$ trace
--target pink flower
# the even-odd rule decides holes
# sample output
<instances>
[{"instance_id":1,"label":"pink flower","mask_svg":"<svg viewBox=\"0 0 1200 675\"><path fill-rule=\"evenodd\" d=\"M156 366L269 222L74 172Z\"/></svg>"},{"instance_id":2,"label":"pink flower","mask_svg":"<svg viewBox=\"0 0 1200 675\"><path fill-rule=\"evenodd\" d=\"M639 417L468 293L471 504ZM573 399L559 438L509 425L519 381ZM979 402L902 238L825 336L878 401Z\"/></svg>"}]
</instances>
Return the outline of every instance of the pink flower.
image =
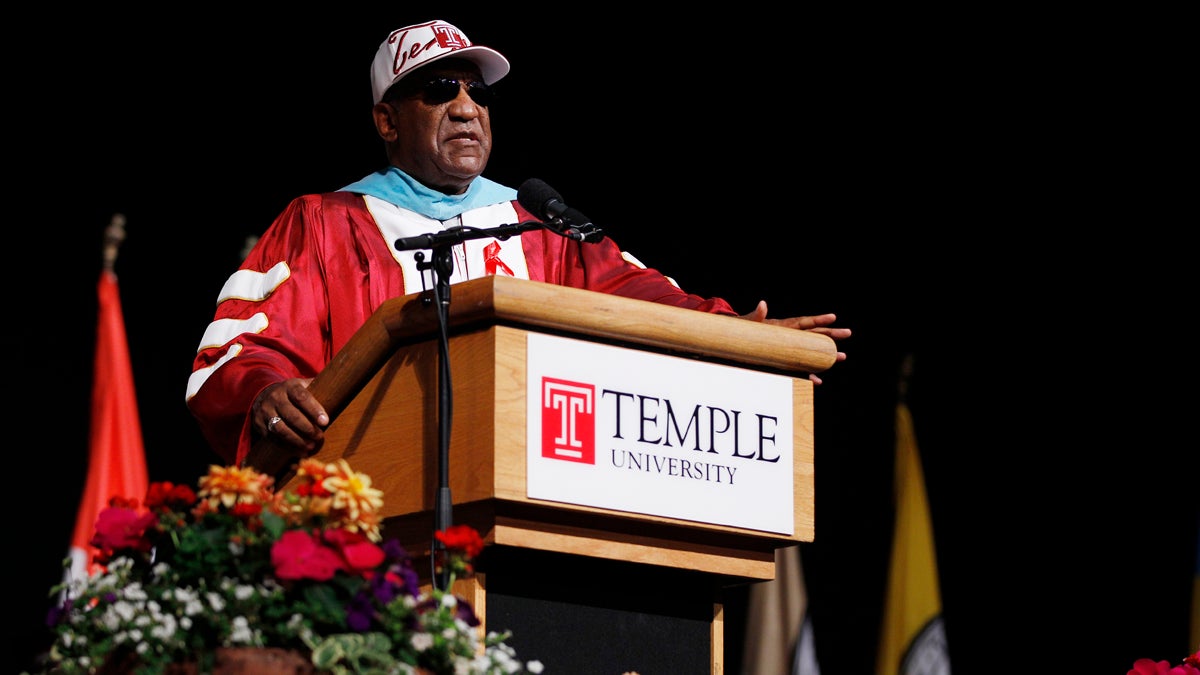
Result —
<instances>
[{"instance_id":1,"label":"pink flower","mask_svg":"<svg viewBox=\"0 0 1200 675\"><path fill-rule=\"evenodd\" d=\"M358 574L362 574L380 565L385 559L385 552L361 533L339 529L326 531L323 536L325 542L339 552L349 571Z\"/></svg>"},{"instance_id":2,"label":"pink flower","mask_svg":"<svg viewBox=\"0 0 1200 675\"><path fill-rule=\"evenodd\" d=\"M1157 661L1147 658L1138 659L1126 675L1200 675L1200 650L1197 653L1189 656L1179 665L1172 667L1168 661L1164 660Z\"/></svg>"},{"instance_id":3,"label":"pink flower","mask_svg":"<svg viewBox=\"0 0 1200 675\"><path fill-rule=\"evenodd\" d=\"M1126 675L1164 675L1169 672L1170 664L1166 660L1157 662L1147 658L1142 658L1134 662L1133 668L1128 671Z\"/></svg>"},{"instance_id":4,"label":"pink flower","mask_svg":"<svg viewBox=\"0 0 1200 675\"><path fill-rule=\"evenodd\" d=\"M90 544L100 550L96 559L104 565L118 551L134 551L144 554L152 549L152 543L145 533L157 523L157 518L153 513L138 514L135 509L113 506L105 509L98 515L95 532Z\"/></svg>"},{"instance_id":5,"label":"pink flower","mask_svg":"<svg viewBox=\"0 0 1200 675\"><path fill-rule=\"evenodd\" d=\"M345 564L337 553L322 544L319 538L304 530L290 530L284 532L271 548L271 558L277 577L283 580L313 579L319 581L326 581L332 578L338 570L344 569Z\"/></svg>"}]
</instances>

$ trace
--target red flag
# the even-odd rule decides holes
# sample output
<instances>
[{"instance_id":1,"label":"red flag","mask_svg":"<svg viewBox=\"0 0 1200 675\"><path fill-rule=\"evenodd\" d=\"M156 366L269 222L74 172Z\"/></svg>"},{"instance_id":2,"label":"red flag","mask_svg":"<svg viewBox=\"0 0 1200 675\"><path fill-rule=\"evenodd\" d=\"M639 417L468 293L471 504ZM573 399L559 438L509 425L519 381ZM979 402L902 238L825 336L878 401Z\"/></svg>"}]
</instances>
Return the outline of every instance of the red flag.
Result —
<instances>
[{"instance_id":1,"label":"red flag","mask_svg":"<svg viewBox=\"0 0 1200 675\"><path fill-rule=\"evenodd\" d=\"M148 490L148 475L129 353L116 275L111 268L116 246L123 237L123 219L115 215L106 238L105 265L98 284L99 309L92 398L89 462L83 495L79 505L70 551L71 561L70 580L82 579L98 569L93 560L94 551L89 544L99 512L107 506L110 498L116 496L142 500Z\"/></svg>"}]
</instances>

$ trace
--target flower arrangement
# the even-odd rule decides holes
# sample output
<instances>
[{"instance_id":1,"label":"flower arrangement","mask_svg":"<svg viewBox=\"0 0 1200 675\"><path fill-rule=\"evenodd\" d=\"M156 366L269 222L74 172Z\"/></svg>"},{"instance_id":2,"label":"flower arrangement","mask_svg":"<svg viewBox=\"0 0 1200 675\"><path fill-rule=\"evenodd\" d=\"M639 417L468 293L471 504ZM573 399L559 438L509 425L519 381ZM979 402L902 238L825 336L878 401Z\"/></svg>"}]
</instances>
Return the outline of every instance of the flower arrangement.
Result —
<instances>
[{"instance_id":1,"label":"flower arrangement","mask_svg":"<svg viewBox=\"0 0 1200 675\"><path fill-rule=\"evenodd\" d=\"M542 671L540 662L519 663L505 633L480 636L480 622L467 602L442 589L422 591L410 556L395 539L380 545L382 494L365 474L355 473L344 459L330 464L307 458L298 465L294 490L276 492L273 478L250 468L212 466L198 482L199 491L169 482L152 483L140 509L136 501L114 497L98 517L92 544L104 569L86 579L52 589L66 599L48 618L55 639L46 657L47 673L133 672L146 675L161 673L180 663L194 661L199 673L211 672L217 649L228 647L274 647L307 654L316 670L333 673L406 673L421 672L489 675ZM483 544L478 532L468 526L453 526L434 534L443 545L435 570L453 580L469 574Z\"/></svg>"},{"instance_id":2,"label":"flower arrangement","mask_svg":"<svg viewBox=\"0 0 1200 675\"><path fill-rule=\"evenodd\" d=\"M1148 658L1137 659L1126 675L1200 675L1200 649L1197 652L1184 658L1183 662L1176 666L1172 666L1167 660L1156 661Z\"/></svg>"}]
</instances>

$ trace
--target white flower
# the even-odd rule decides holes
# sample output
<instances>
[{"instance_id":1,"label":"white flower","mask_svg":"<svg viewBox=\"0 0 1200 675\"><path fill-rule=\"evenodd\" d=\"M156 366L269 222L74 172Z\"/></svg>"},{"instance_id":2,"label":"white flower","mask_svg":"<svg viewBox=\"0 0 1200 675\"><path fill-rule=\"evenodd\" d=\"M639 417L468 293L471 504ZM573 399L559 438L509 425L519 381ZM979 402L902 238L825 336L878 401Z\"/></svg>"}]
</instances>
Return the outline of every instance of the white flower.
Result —
<instances>
[{"instance_id":1,"label":"white flower","mask_svg":"<svg viewBox=\"0 0 1200 675\"><path fill-rule=\"evenodd\" d=\"M148 596L141 583L135 582L126 586L123 590L123 594L129 601L144 601L148 599Z\"/></svg>"},{"instance_id":2,"label":"white flower","mask_svg":"<svg viewBox=\"0 0 1200 675\"><path fill-rule=\"evenodd\" d=\"M232 630L229 638L231 643L240 644L251 644L254 638L253 633L250 628L248 620L245 616L237 616L232 623Z\"/></svg>"},{"instance_id":3,"label":"white flower","mask_svg":"<svg viewBox=\"0 0 1200 675\"><path fill-rule=\"evenodd\" d=\"M98 623L103 627L106 632L114 632L118 629L122 622L121 618L115 609L115 606L109 606L99 618Z\"/></svg>"},{"instance_id":4,"label":"white flower","mask_svg":"<svg viewBox=\"0 0 1200 675\"><path fill-rule=\"evenodd\" d=\"M433 646L434 640L432 634L425 632L417 632L412 635L411 640L412 646L419 652L423 652L429 649Z\"/></svg>"},{"instance_id":5,"label":"white flower","mask_svg":"<svg viewBox=\"0 0 1200 675\"><path fill-rule=\"evenodd\" d=\"M138 609L138 607L128 601L122 600L112 604L112 610L120 621L129 621L134 617Z\"/></svg>"},{"instance_id":6,"label":"white flower","mask_svg":"<svg viewBox=\"0 0 1200 675\"><path fill-rule=\"evenodd\" d=\"M204 594L210 607L215 611L219 613L225 609L226 603L224 598L218 594L213 592L211 592Z\"/></svg>"},{"instance_id":7,"label":"white flower","mask_svg":"<svg viewBox=\"0 0 1200 675\"><path fill-rule=\"evenodd\" d=\"M186 600L182 605L182 610L187 617L202 616L206 608L197 595L188 595Z\"/></svg>"},{"instance_id":8,"label":"white flower","mask_svg":"<svg viewBox=\"0 0 1200 675\"><path fill-rule=\"evenodd\" d=\"M170 640L175 634L177 627L176 618L167 614L159 616L161 623L157 626L151 628L150 633L152 638L163 640Z\"/></svg>"}]
</instances>

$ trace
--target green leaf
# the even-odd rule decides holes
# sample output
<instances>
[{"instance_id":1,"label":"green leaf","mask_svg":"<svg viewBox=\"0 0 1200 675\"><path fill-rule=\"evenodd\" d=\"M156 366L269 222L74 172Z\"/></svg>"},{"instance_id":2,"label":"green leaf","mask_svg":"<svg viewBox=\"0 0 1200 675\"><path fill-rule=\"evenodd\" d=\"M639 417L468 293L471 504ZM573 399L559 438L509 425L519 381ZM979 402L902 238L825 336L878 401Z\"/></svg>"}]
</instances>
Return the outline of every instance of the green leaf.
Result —
<instances>
[{"instance_id":1,"label":"green leaf","mask_svg":"<svg viewBox=\"0 0 1200 675\"><path fill-rule=\"evenodd\" d=\"M261 516L264 529L270 540L277 541L285 530L286 522L281 516L271 511L264 511Z\"/></svg>"},{"instance_id":2,"label":"green leaf","mask_svg":"<svg viewBox=\"0 0 1200 675\"><path fill-rule=\"evenodd\" d=\"M372 664L385 666L396 663L391 654L392 643L388 637L380 633L343 633L329 635L312 650L312 663L320 669L331 670L343 662L353 664L353 668L349 670L335 668L346 672L365 673L377 670L364 670L362 666L368 666Z\"/></svg>"}]
</instances>

